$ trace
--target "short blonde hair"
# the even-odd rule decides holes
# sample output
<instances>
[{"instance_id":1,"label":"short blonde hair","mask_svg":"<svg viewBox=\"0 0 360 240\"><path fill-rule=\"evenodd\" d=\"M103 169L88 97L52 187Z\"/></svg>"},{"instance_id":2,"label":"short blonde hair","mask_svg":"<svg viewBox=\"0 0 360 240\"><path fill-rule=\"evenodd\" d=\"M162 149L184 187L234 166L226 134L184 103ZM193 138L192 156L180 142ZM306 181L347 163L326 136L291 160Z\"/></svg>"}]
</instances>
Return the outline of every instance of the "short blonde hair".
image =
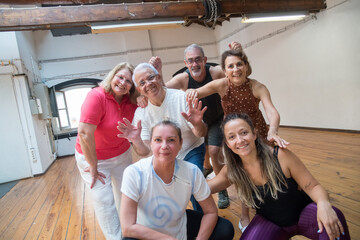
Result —
<instances>
[{"instance_id":1,"label":"short blonde hair","mask_svg":"<svg viewBox=\"0 0 360 240\"><path fill-rule=\"evenodd\" d=\"M119 71L123 69L127 69L130 71L131 75L133 75L134 67L130 64L126 62L122 62L118 64L117 64L108 74L105 79L100 82L99 85L99 86L103 87L105 91L111 93L111 82L114 77ZM130 90L130 94L134 93L135 89L134 83Z\"/></svg>"}]
</instances>

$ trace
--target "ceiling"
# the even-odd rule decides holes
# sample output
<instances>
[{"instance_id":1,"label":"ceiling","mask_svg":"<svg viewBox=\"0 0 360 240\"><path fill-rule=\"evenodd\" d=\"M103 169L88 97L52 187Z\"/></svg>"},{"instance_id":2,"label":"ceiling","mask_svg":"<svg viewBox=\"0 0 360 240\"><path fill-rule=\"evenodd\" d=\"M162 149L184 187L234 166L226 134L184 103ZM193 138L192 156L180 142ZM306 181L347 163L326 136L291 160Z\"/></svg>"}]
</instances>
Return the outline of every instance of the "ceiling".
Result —
<instances>
[{"instance_id":1,"label":"ceiling","mask_svg":"<svg viewBox=\"0 0 360 240\"><path fill-rule=\"evenodd\" d=\"M325 0L164 0L160 1L156 0L0 0L0 31L44 30L49 29L60 34L65 29L73 29L71 34L88 33L91 25L102 23L116 23L128 21L152 21L161 19L178 18L185 20L184 26L189 26L194 23L209 27L214 27L234 17L241 17L247 14L262 13L277 13L284 12L305 11L309 13L317 12L326 8Z\"/></svg>"}]
</instances>

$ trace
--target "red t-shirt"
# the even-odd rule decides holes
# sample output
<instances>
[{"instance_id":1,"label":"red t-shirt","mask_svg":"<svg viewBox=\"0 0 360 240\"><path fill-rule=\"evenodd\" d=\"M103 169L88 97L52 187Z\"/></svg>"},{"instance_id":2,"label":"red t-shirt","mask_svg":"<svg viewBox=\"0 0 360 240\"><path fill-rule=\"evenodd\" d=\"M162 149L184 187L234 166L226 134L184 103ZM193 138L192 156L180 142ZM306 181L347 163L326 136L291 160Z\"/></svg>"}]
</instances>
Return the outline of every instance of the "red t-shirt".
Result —
<instances>
[{"instance_id":1,"label":"red t-shirt","mask_svg":"<svg viewBox=\"0 0 360 240\"><path fill-rule=\"evenodd\" d=\"M117 137L118 132L117 127L118 120L119 121L123 122L123 117L127 118L131 123L137 106L137 105L131 103L129 95L124 95L120 104L115 99L113 95L104 91L103 87L98 87L91 90L87 95L83 104L82 103L81 111L80 122L92 124L97 126L94 134L95 136L96 152L98 160L104 160L115 157L125 152L131 146L127 139ZM77 137L75 149L80 153L83 154L80 144L79 137Z\"/></svg>"}]
</instances>

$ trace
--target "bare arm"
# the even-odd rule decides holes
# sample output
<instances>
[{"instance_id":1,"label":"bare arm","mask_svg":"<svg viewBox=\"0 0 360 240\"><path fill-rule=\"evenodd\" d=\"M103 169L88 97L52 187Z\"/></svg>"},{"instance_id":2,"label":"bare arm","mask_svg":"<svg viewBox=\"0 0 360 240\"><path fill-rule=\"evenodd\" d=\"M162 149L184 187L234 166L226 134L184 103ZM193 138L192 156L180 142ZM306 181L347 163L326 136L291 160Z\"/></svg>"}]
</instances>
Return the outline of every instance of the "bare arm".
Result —
<instances>
[{"instance_id":1,"label":"bare arm","mask_svg":"<svg viewBox=\"0 0 360 240\"><path fill-rule=\"evenodd\" d=\"M167 82L165 84L167 88L178 89L183 90L181 91L186 91L188 86L189 77L187 73L185 72L178 74L171 79Z\"/></svg>"},{"instance_id":2,"label":"bare arm","mask_svg":"<svg viewBox=\"0 0 360 240\"><path fill-rule=\"evenodd\" d=\"M204 239L205 240L209 239L209 238L213 231L216 225L218 217L218 213L217 208L213 199L211 195L210 194L208 198L204 200L199 202L200 205L203 210L204 214L201 221L200 228L198 234L196 238L198 240Z\"/></svg>"},{"instance_id":3,"label":"bare arm","mask_svg":"<svg viewBox=\"0 0 360 240\"><path fill-rule=\"evenodd\" d=\"M123 237L136 238L136 239L159 240L175 240L175 238L142 225L136 223L137 213L137 209L138 203L133 200L124 194L122 194L120 210L120 218Z\"/></svg>"},{"instance_id":4,"label":"bare arm","mask_svg":"<svg viewBox=\"0 0 360 240\"><path fill-rule=\"evenodd\" d=\"M124 123L120 122L118 122L118 124L117 128L120 132L117 136L121 138L125 138L132 142L134 150L135 150L137 154L141 156L145 156L149 154L150 152L150 144L148 140L143 141L140 136L142 127L141 126L141 121L137 121L137 127L133 126L129 120L125 118L123 118Z\"/></svg>"},{"instance_id":5,"label":"bare arm","mask_svg":"<svg viewBox=\"0 0 360 240\"><path fill-rule=\"evenodd\" d=\"M213 178L207 182L211 190L212 195L213 194L221 191L229 187L231 184L228 179L227 174L227 165L225 165L218 174Z\"/></svg>"},{"instance_id":6,"label":"bare arm","mask_svg":"<svg viewBox=\"0 0 360 240\"><path fill-rule=\"evenodd\" d=\"M217 66L212 66L209 68L210 74L213 80L224 78L226 77L220 65L215 65Z\"/></svg>"},{"instance_id":7,"label":"bare arm","mask_svg":"<svg viewBox=\"0 0 360 240\"><path fill-rule=\"evenodd\" d=\"M105 178L105 175L100 172L97 171L97 165L98 161L96 153L95 137L94 133L97 127L96 125L80 122L79 125L78 130L78 134L80 142L81 149L84 155L86 160L89 164L89 168L86 168L85 171L90 173L92 177L92 182L90 186L91 189L95 184L97 180L98 180L104 184L105 184L103 178Z\"/></svg>"},{"instance_id":8,"label":"bare arm","mask_svg":"<svg viewBox=\"0 0 360 240\"><path fill-rule=\"evenodd\" d=\"M285 166L285 172L289 172L290 176L298 183L299 187L305 191L308 196L317 204L317 218L320 232L322 232L324 227L325 227L330 239L334 239L340 237L340 233L344 232L343 227L331 205L329 199L327 191L321 186L308 170L302 162L295 154L290 151L286 149L280 149L278 157L282 168Z\"/></svg>"},{"instance_id":9,"label":"bare arm","mask_svg":"<svg viewBox=\"0 0 360 240\"><path fill-rule=\"evenodd\" d=\"M265 85L262 84L255 80L251 80L251 83L254 96L260 99L263 105L267 118L268 118L270 127L269 128L268 135L267 139L271 142L275 142L282 148L286 148L286 147L289 143L283 139L278 136L278 130L280 122L280 116L278 112L274 106L271 99L270 94L268 90Z\"/></svg>"},{"instance_id":10,"label":"bare arm","mask_svg":"<svg viewBox=\"0 0 360 240\"><path fill-rule=\"evenodd\" d=\"M220 95L221 98L225 95L228 88L228 83L227 78L224 78L220 79L214 80L199 88L195 89L189 89L186 91L187 97L187 99L193 99L198 98L200 99L216 93Z\"/></svg>"}]
</instances>

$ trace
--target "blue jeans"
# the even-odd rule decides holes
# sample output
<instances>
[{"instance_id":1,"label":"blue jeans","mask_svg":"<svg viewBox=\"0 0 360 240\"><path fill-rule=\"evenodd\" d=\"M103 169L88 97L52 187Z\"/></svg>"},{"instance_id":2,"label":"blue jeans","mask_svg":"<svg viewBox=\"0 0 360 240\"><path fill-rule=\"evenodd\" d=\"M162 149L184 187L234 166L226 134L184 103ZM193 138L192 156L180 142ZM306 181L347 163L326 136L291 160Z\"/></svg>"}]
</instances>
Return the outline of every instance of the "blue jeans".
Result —
<instances>
[{"instance_id":1,"label":"blue jeans","mask_svg":"<svg viewBox=\"0 0 360 240\"><path fill-rule=\"evenodd\" d=\"M185 156L184 161L186 161L195 164L201 171L203 170L203 166L206 148L204 143L199 146L200 147L195 148L192 150ZM193 209L200 212L203 212L201 207L199 203L195 200L194 196L192 195L190 200L193 206Z\"/></svg>"}]
</instances>

